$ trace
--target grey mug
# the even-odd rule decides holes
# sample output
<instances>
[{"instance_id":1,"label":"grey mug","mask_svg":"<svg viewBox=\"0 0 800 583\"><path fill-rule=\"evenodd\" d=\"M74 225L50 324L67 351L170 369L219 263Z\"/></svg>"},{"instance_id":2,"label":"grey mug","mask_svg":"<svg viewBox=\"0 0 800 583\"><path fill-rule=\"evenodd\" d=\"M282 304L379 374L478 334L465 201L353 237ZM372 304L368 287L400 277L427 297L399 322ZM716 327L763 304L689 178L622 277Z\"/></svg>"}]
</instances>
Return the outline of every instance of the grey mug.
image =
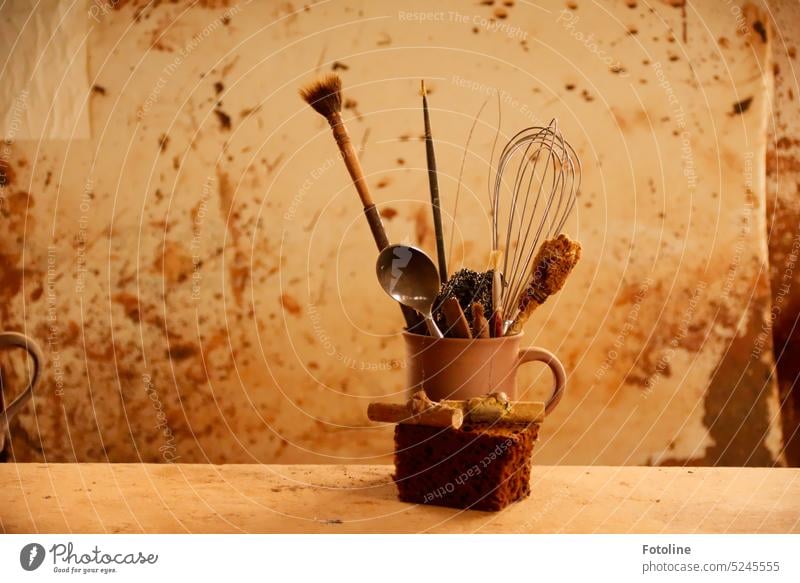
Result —
<instances>
[{"instance_id":1,"label":"grey mug","mask_svg":"<svg viewBox=\"0 0 800 583\"><path fill-rule=\"evenodd\" d=\"M40 348L33 340L22 334L15 332L0 332L0 348L11 347L17 347L26 350L32 359L33 368L28 385L18 396L0 411L0 452L4 450L5 441L11 420L17 415L33 396L33 390L39 378L40 371L43 358ZM4 401L0 395L0 404Z\"/></svg>"}]
</instances>

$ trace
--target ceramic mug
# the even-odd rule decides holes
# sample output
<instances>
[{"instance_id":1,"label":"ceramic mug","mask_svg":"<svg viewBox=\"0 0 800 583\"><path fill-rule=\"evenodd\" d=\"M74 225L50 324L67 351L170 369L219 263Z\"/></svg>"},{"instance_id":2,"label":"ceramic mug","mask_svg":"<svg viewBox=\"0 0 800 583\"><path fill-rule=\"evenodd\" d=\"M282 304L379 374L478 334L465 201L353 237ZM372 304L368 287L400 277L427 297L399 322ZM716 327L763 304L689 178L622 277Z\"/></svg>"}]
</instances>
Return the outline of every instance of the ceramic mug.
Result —
<instances>
[{"instance_id":1,"label":"ceramic mug","mask_svg":"<svg viewBox=\"0 0 800 583\"><path fill-rule=\"evenodd\" d=\"M519 348L523 334L484 339L438 338L406 332L403 333L406 352L407 387L411 395L422 387L430 399L437 401L445 399L466 399L494 392L504 392L512 401L517 398L516 371L522 364L537 361L546 364L553 374L554 382L552 392L545 405L545 414L551 413L562 398L566 382L565 369L557 357L545 349L535 347Z\"/></svg>"},{"instance_id":2,"label":"ceramic mug","mask_svg":"<svg viewBox=\"0 0 800 583\"><path fill-rule=\"evenodd\" d=\"M40 349L34 341L22 334L14 332L0 332L0 348L11 347L16 347L25 349L32 359L33 367L28 386L12 401L8 405L3 407L3 395L0 394L0 454L3 450L10 422L21 410L33 396L33 390L38 380L43 357Z\"/></svg>"}]
</instances>

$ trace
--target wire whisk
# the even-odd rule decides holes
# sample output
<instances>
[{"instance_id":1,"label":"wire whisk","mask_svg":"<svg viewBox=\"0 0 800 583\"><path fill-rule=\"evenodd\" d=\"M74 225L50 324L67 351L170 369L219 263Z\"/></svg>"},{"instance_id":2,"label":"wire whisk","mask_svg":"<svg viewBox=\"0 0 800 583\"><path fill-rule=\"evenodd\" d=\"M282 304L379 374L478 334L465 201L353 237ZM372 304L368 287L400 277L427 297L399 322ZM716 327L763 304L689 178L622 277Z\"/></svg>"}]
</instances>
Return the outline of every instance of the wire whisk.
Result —
<instances>
[{"instance_id":1,"label":"wire whisk","mask_svg":"<svg viewBox=\"0 0 800 583\"><path fill-rule=\"evenodd\" d=\"M534 258L540 243L558 236L575 204L581 181L581 165L576 152L560 133L557 120L553 118L547 127L528 127L512 137L501 152L495 174L494 188L490 198L492 217L492 249L494 257L502 257L501 284L500 301L505 333L520 312L520 300L534 274Z\"/></svg>"}]
</instances>

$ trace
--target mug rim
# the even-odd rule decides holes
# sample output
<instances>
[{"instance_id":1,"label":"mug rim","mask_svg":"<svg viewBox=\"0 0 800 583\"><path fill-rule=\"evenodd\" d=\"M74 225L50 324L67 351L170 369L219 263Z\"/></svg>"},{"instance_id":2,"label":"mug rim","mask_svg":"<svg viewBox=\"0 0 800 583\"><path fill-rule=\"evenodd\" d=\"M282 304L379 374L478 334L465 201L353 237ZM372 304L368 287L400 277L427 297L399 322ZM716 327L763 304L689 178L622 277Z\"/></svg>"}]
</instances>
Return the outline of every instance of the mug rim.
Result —
<instances>
[{"instance_id":1,"label":"mug rim","mask_svg":"<svg viewBox=\"0 0 800 583\"><path fill-rule=\"evenodd\" d=\"M489 342L493 341L496 342L507 340L520 339L524 336L524 331L515 334L485 338L466 338L450 337L436 338L427 334L421 334L410 332L407 328L403 328L401 335L412 338L426 338L436 342L444 341L458 343Z\"/></svg>"}]
</instances>

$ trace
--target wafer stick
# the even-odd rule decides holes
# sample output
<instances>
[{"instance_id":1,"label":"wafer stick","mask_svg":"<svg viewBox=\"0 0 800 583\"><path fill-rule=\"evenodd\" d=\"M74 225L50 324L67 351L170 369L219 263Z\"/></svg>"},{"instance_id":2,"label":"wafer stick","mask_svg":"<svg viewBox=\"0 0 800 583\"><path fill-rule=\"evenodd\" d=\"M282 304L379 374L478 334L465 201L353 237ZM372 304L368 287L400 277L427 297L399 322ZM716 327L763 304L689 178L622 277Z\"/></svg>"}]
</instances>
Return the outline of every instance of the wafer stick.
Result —
<instances>
[{"instance_id":1,"label":"wafer stick","mask_svg":"<svg viewBox=\"0 0 800 583\"><path fill-rule=\"evenodd\" d=\"M400 423L438 427L451 427L458 430L463 423L463 412L460 408L438 405L418 413L411 412L405 404L377 403L370 403L368 407L368 418L372 421L388 423Z\"/></svg>"},{"instance_id":2,"label":"wafer stick","mask_svg":"<svg viewBox=\"0 0 800 583\"><path fill-rule=\"evenodd\" d=\"M454 408L461 408L466 422L473 423L492 423L499 422L515 424L526 424L543 422L545 414L545 404L540 402L510 402L504 393L492 393L487 395L466 400L442 400L440 404Z\"/></svg>"},{"instance_id":3,"label":"wafer stick","mask_svg":"<svg viewBox=\"0 0 800 583\"><path fill-rule=\"evenodd\" d=\"M442 308L445 318L449 335L458 338L472 338L472 336L468 322L457 298L450 296L443 303Z\"/></svg>"}]
</instances>

